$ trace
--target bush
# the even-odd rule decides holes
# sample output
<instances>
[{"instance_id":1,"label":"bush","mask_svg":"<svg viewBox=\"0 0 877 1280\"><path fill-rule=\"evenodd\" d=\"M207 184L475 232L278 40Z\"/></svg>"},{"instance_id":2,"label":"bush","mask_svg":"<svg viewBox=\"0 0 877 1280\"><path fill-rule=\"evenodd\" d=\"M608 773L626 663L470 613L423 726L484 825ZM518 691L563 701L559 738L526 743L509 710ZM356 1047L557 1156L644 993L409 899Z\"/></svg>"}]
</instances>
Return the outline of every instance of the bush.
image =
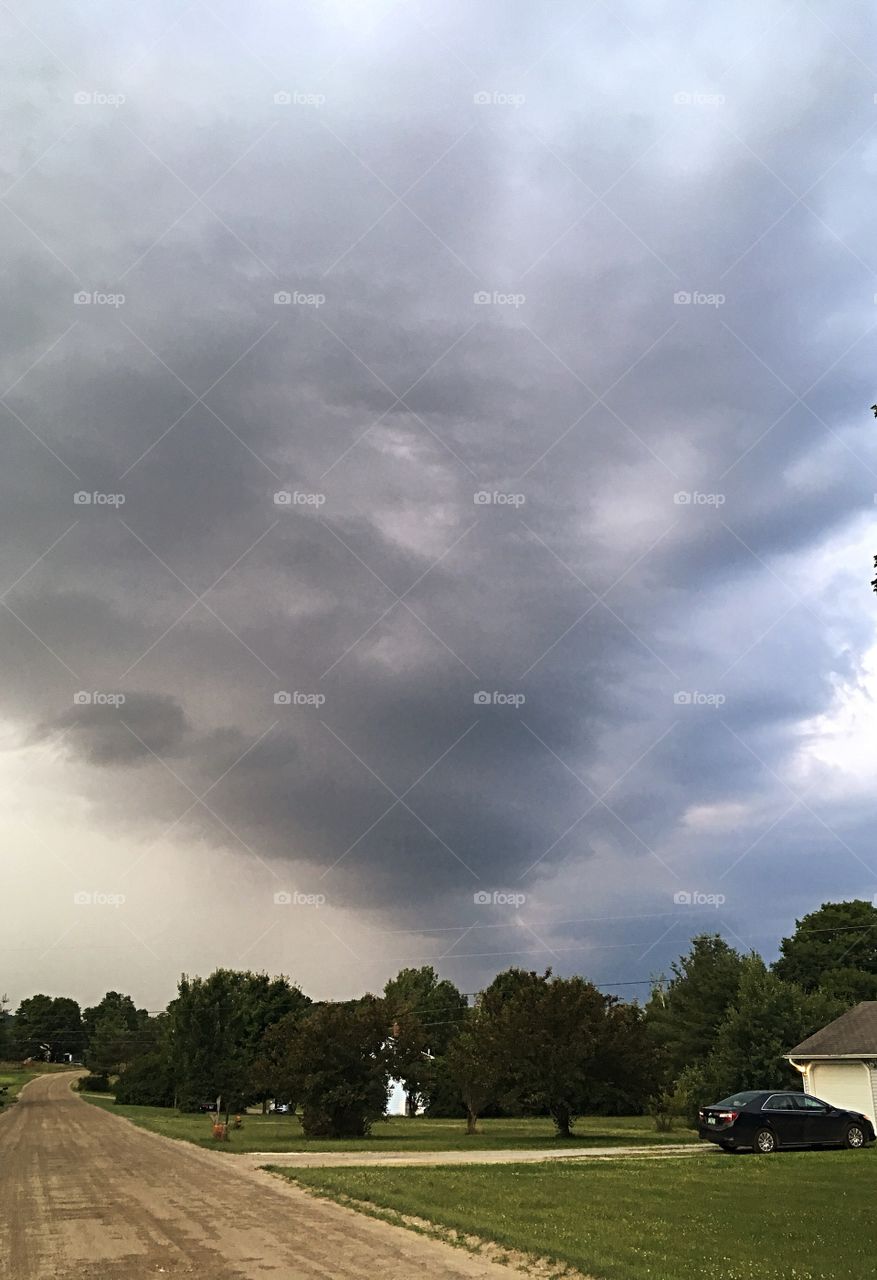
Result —
<instances>
[{"instance_id":1,"label":"bush","mask_svg":"<svg viewBox=\"0 0 877 1280\"><path fill-rule=\"evenodd\" d=\"M88 1074L80 1078L76 1086L78 1090L83 1092L106 1093L110 1092L110 1085L108 1076L105 1074Z\"/></svg>"},{"instance_id":2,"label":"bush","mask_svg":"<svg viewBox=\"0 0 877 1280\"><path fill-rule=\"evenodd\" d=\"M115 1100L117 1104L168 1107L174 1106L174 1085L170 1066L161 1053L150 1053L138 1058L123 1070L118 1079L115 1090Z\"/></svg>"}]
</instances>

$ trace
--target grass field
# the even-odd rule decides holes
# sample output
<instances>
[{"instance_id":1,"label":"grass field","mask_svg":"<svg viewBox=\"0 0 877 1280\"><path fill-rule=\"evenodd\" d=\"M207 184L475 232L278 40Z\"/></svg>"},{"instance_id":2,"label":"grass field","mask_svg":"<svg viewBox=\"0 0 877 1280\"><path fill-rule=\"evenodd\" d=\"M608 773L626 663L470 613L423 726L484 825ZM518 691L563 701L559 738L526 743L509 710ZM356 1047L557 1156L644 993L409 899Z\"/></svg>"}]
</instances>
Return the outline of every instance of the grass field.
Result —
<instances>
[{"instance_id":1,"label":"grass field","mask_svg":"<svg viewBox=\"0 0 877 1280\"><path fill-rule=\"evenodd\" d=\"M392 1117L375 1125L369 1138L350 1140L307 1140L296 1116L244 1115L242 1130L231 1130L229 1143L218 1144L212 1139L208 1115L181 1114L171 1109L115 1105L110 1096L84 1095L89 1101L150 1130L171 1137L231 1151L399 1151L521 1149L571 1145L634 1145L697 1140L692 1130L682 1129L657 1134L649 1117L592 1117L578 1121L572 1144L556 1140L551 1120L541 1118L483 1120L478 1136L466 1136L464 1120Z\"/></svg>"},{"instance_id":2,"label":"grass field","mask_svg":"<svg viewBox=\"0 0 877 1280\"><path fill-rule=\"evenodd\" d=\"M649 1161L635 1158L604 1163L508 1165L394 1169L374 1168L288 1170L286 1176L311 1190L336 1198L353 1197L371 1211L397 1211L573 1266L600 1280L869 1280L875 1275L873 1207L877 1193L877 1148L859 1152L789 1152L767 1157L747 1155Z\"/></svg>"}]
</instances>

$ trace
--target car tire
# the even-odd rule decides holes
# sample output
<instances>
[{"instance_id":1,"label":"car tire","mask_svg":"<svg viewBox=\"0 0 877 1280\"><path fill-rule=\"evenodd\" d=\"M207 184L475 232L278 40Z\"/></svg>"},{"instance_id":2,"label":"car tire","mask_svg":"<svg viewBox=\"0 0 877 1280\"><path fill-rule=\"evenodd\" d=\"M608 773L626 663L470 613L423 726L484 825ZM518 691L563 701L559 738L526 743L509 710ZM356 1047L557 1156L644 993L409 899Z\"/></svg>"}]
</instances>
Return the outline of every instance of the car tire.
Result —
<instances>
[{"instance_id":1,"label":"car tire","mask_svg":"<svg viewBox=\"0 0 877 1280\"><path fill-rule=\"evenodd\" d=\"M847 1129L845 1137L844 1144L847 1148L854 1149L862 1149L866 1145L867 1137L864 1128L857 1124L851 1124Z\"/></svg>"},{"instance_id":2,"label":"car tire","mask_svg":"<svg viewBox=\"0 0 877 1280\"><path fill-rule=\"evenodd\" d=\"M754 1136L753 1147L753 1151L757 1154L767 1155L777 1151L779 1144L773 1131L767 1128L760 1128Z\"/></svg>"},{"instance_id":3,"label":"car tire","mask_svg":"<svg viewBox=\"0 0 877 1280\"><path fill-rule=\"evenodd\" d=\"M725 1142L723 1142L718 1144L724 1153L733 1155L740 1154L741 1148L735 1145Z\"/></svg>"}]
</instances>

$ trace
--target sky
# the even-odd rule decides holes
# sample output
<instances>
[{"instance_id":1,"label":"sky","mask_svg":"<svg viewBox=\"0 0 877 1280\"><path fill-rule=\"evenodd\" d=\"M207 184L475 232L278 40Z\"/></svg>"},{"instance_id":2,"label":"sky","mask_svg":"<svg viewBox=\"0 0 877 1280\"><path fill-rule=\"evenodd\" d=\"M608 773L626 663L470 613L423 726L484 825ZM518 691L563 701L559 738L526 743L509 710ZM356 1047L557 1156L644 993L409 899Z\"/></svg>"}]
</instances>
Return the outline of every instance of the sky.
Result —
<instances>
[{"instance_id":1,"label":"sky","mask_svg":"<svg viewBox=\"0 0 877 1280\"><path fill-rule=\"evenodd\" d=\"M877 156L877 58L873 17L854 4L527 3L522 0L336 0L74 5L11 0L0 9L7 111L0 153L3 293L2 346L0 842L4 888L0 984L14 1002L38 990L93 1001L115 988L156 1009L172 998L179 975L227 966L287 973L318 999L378 990L400 967L428 963L472 993L510 964L584 975L618 996L638 999L703 930L773 958L780 938L823 901L877 894L873 785L877 751L877 638L871 585L877 479L872 361L877 323L873 193Z\"/></svg>"}]
</instances>

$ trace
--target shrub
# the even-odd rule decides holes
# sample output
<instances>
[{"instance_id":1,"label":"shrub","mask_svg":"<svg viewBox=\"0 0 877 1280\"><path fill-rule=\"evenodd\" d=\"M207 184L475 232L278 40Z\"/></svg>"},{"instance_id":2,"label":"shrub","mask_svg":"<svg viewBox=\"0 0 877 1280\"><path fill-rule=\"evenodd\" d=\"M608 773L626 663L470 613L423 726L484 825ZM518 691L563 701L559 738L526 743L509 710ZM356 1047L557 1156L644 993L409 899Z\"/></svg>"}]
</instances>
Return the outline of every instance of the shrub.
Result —
<instances>
[{"instance_id":1,"label":"shrub","mask_svg":"<svg viewBox=\"0 0 877 1280\"><path fill-rule=\"evenodd\" d=\"M80 1078L76 1086L79 1091L86 1092L105 1093L110 1092L110 1085L108 1076L105 1074L88 1074Z\"/></svg>"},{"instance_id":2,"label":"shrub","mask_svg":"<svg viewBox=\"0 0 877 1280\"><path fill-rule=\"evenodd\" d=\"M142 1056L126 1067L119 1077L115 1089L115 1100L117 1104L168 1107L174 1106L174 1086L170 1065L161 1053L151 1053Z\"/></svg>"}]
</instances>

